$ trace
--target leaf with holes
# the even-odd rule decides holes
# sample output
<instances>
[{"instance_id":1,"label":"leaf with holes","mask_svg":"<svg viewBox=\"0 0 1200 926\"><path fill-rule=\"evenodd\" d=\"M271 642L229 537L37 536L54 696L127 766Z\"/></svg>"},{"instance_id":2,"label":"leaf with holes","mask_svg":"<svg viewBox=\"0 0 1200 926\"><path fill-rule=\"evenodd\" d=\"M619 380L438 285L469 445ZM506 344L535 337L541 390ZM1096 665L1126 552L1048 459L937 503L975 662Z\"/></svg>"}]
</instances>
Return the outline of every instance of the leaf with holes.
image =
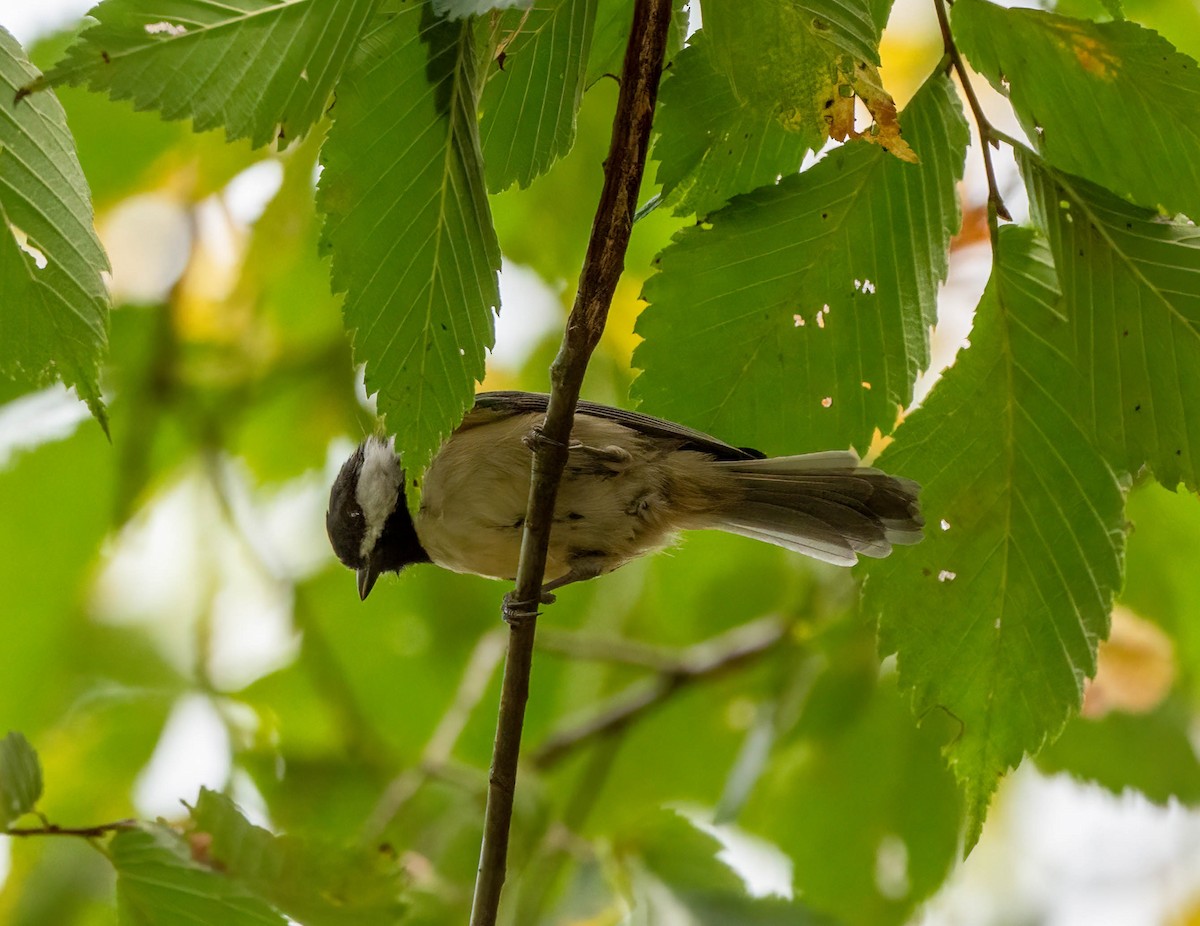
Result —
<instances>
[{"instance_id":1,"label":"leaf with holes","mask_svg":"<svg viewBox=\"0 0 1200 926\"><path fill-rule=\"evenodd\" d=\"M946 274L948 244L960 221L955 185L961 176L968 133L953 87L940 75L930 79L903 113L921 163L907 164L866 143L852 143L833 151L810 170L736 199L701 225L681 231L658 259L659 273L648 281L643 295L651 303L638 320L637 331L644 339L633 359L644 371L634 388L651 411L773 453L868 445L875 428L888 432L895 426L898 407L909 403L916 374L928 365L927 329L934 323L937 284Z\"/></svg>"},{"instance_id":2,"label":"leaf with holes","mask_svg":"<svg viewBox=\"0 0 1200 926\"><path fill-rule=\"evenodd\" d=\"M427 7L396 3L388 8L368 35L340 87L335 122L323 151L319 203L327 216L323 240L333 251L332 277L335 291L346 291L345 324L353 333L356 360L366 363L366 390L375 394L410 474L418 475L473 401L475 382L483 377L485 352L493 344L500 255L490 216L477 135L474 54L469 21L452 23L434 18Z\"/></svg>"},{"instance_id":3,"label":"leaf with holes","mask_svg":"<svg viewBox=\"0 0 1200 926\"><path fill-rule=\"evenodd\" d=\"M91 90L108 93L113 99L130 99L137 110L155 109L166 119L191 118L197 132L223 125L229 140L246 137L257 147L278 138L281 145L305 133L324 111L334 88L373 13L379 0L285 0L226 0L220 4L202 0L104 0L88 14L96 20L44 78L44 83L86 84Z\"/></svg>"},{"instance_id":4,"label":"leaf with holes","mask_svg":"<svg viewBox=\"0 0 1200 926\"><path fill-rule=\"evenodd\" d=\"M1049 252L1029 229L1004 228L1001 233L993 277L978 308L970 346L938 384L923 406L906 420L878 465L921 482L927 536L921 545L869 566L864 606L878 621L882 652L898 652L901 684L914 692L916 713L943 709L962 726L949 754L966 794L969 849L977 840L998 777L1057 734L1080 702L1084 678L1094 673L1097 642L1107 634L1111 601L1121 579L1124 523L1122 492L1113 473L1092 446L1062 397L1077 387L1078 377Z\"/></svg>"},{"instance_id":5,"label":"leaf with holes","mask_svg":"<svg viewBox=\"0 0 1200 926\"><path fill-rule=\"evenodd\" d=\"M59 100L49 93L17 100L18 89L38 76L14 38L0 27L0 292L0 375L17 378L31 386L41 386L57 377L76 389L103 427L107 427L98 381L98 366L107 348L108 298L101 274L108 269L107 259L93 229L90 195Z\"/></svg>"},{"instance_id":6,"label":"leaf with holes","mask_svg":"<svg viewBox=\"0 0 1200 926\"><path fill-rule=\"evenodd\" d=\"M1135 201L1200 218L1200 121L1200 66L1152 30L1129 21L1097 23L1030 9L1005 9L982 0L955 2L952 22L955 36L970 60L1010 100L1029 137L1036 140L1039 150L1054 166L1085 177Z\"/></svg>"},{"instance_id":7,"label":"leaf with holes","mask_svg":"<svg viewBox=\"0 0 1200 926\"><path fill-rule=\"evenodd\" d=\"M1157 213L1128 203L1087 181L1053 169L1031 153L1021 153L1019 160L1029 192L1033 216L1048 236L1062 284L1065 307L1081 360L1078 417L1114 466L1135 472L1147 462L1160 482L1172 489L1182 480L1192 491L1200 487L1200 270L1200 233L1192 223L1165 221Z\"/></svg>"},{"instance_id":8,"label":"leaf with holes","mask_svg":"<svg viewBox=\"0 0 1200 926\"><path fill-rule=\"evenodd\" d=\"M516 183L525 188L572 147L596 13L596 0L540 0L530 10L510 10L497 20L496 70L489 75L482 97L480 133L490 190L497 193Z\"/></svg>"}]
</instances>

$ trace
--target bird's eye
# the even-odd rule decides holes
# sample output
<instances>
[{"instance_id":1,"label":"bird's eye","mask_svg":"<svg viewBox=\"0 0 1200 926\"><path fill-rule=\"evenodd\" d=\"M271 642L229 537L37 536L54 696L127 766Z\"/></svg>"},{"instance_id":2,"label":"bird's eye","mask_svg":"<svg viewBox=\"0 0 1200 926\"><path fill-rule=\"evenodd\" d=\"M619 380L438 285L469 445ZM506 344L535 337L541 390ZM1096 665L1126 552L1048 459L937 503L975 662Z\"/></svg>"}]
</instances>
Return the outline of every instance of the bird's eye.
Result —
<instances>
[{"instance_id":1,"label":"bird's eye","mask_svg":"<svg viewBox=\"0 0 1200 926\"><path fill-rule=\"evenodd\" d=\"M354 509L349 512L349 517L354 521L359 521L363 519L363 512L358 509Z\"/></svg>"}]
</instances>

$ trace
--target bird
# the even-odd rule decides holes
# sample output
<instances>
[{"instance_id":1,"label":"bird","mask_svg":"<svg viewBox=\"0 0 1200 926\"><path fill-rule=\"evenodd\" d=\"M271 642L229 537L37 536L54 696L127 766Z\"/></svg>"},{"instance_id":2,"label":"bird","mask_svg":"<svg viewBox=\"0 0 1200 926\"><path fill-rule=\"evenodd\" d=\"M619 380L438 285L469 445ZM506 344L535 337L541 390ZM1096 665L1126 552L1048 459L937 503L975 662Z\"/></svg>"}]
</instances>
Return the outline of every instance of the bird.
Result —
<instances>
[{"instance_id":1,"label":"bird","mask_svg":"<svg viewBox=\"0 0 1200 926\"><path fill-rule=\"evenodd\" d=\"M541 599L550 602L554 589L606 574L639 557L672 546L681 530L714 529L759 540L835 565L852 566L860 556L886 557L896 545L915 544L923 538L918 483L862 464L854 451L830 451L772 458L664 419L581 400L576 408L565 469L558 489ZM337 559L357 573L357 593L365 600L383 572L398 572L413 564L432 563L452 571L509 580L516 576L529 491L532 460L530 436L544 419L549 396L525 391L480 392L463 420L433 458L421 482L419 508L411 514L404 493L405 473L393 439L373 434L361 442L340 469L331 487L325 525Z\"/></svg>"}]
</instances>

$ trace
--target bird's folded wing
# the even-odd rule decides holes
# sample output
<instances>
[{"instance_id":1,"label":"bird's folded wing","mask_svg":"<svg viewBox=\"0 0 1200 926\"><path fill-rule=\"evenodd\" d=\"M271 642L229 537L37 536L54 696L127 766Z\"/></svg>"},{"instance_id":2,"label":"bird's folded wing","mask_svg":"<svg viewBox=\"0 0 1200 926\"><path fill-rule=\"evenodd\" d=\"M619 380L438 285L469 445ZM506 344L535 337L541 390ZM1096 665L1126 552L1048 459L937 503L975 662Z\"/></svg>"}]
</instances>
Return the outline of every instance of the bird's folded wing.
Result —
<instances>
[{"instance_id":1,"label":"bird's folded wing","mask_svg":"<svg viewBox=\"0 0 1200 926\"><path fill-rule=\"evenodd\" d=\"M655 438L681 441L683 448L711 454L719 460L730 461L760 459L765 455L753 449L735 447L702 432L668 421L639 413L581 400L577 406L576 415L588 415L616 422L636 432ZM548 395L515 391L495 391L477 394L474 408L467 415L459 429L467 429L501 418L519 414L545 413L548 403Z\"/></svg>"}]
</instances>

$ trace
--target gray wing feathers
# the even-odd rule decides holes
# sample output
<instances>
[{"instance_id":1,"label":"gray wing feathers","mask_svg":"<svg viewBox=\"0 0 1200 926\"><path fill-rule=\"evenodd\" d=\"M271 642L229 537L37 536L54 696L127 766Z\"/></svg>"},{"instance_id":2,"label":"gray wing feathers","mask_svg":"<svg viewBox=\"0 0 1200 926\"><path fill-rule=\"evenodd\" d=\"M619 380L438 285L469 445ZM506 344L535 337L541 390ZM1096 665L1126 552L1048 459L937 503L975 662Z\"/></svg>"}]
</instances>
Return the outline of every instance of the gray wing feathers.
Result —
<instances>
[{"instance_id":1,"label":"gray wing feathers","mask_svg":"<svg viewBox=\"0 0 1200 926\"><path fill-rule=\"evenodd\" d=\"M923 523L918 504L919 486L911 480L890 476L871 467L861 467L853 453L832 452L754 461L740 461L716 464L734 478L736 502L716 513L714 527L778 545L838 565L852 565L859 554L872 557L887 557L894 544L911 544L921 541Z\"/></svg>"},{"instance_id":2,"label":"gray wing feathers","mask_svg":"<svg viewBox=\"0 0 1200 926\"><path fill-rule=\"evenodd\" d=\"M762 458L762 454L755 450L734 447L707 434L675 423L636 412L613 408L584 400L579 400L576 411L577 417L588 415L616 422L636 432L650 437L678 441L685 448L711 454L719 460L728 461L751 460ZM469 413L464 426L515 414L532 413L545 414L549 397L544 394L509 391L495 391L476 394L474 410Z\"/></svg>"},{"instance_id":3,"label":"gray wing feathers","mask_svg":"<svg viewBox=\"0 0 1200 926\"><path fill-rule=\"evenodd\" d=\"M773 457L751 462L747 471L764 476L772 475L789 477L812 473L828 474L838 472L847 473L862 469L858 455L850 451L827 451L800 455ZM730 461L730 467L738 468L742 465L742 461Z\"/></svg>"}]
</instances>

